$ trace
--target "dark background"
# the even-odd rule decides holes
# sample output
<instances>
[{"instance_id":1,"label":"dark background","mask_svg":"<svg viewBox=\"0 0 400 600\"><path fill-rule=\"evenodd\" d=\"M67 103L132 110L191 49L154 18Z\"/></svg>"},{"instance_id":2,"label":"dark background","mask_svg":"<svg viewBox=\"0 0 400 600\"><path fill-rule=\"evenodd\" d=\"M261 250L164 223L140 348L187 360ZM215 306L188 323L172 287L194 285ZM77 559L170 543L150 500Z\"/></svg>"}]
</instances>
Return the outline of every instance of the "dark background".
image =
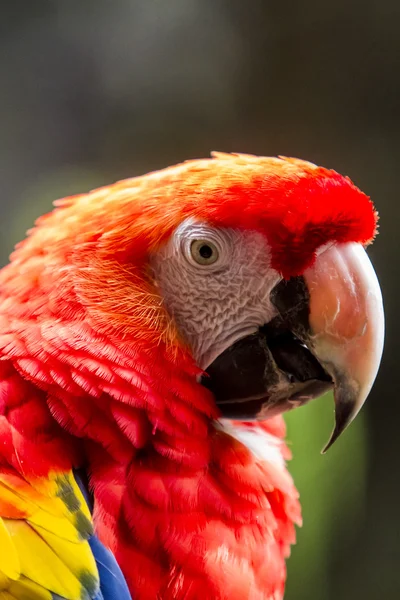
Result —
<instances>
[{"instance_id":1,"label":"dark background","mask_svg":"<svg viewBox=\"0 0 400 600\"><path fill-rule=\"evenodd\" d=\"M372 600L400 597L400 498L398 423L400 415L399 388L399 270L399 181L400 2L396 0L305 0L298 2L187 0L13 0L0 5L0 258L2 263L37 215L49 209L54 198L81 191L192 157L208 156L212 149L270 155L282 154L302 157L349 175L373 199L381 215L380 236L369 252L381 281L387 317L387 338L383 364L374 389L360 418L324 458L319 453L332 425L332 403L326 398L289 416L289 436L295 458L290 467L302 494L305 523L289 564L288 600Z\"/></svg>"}]
</instances>

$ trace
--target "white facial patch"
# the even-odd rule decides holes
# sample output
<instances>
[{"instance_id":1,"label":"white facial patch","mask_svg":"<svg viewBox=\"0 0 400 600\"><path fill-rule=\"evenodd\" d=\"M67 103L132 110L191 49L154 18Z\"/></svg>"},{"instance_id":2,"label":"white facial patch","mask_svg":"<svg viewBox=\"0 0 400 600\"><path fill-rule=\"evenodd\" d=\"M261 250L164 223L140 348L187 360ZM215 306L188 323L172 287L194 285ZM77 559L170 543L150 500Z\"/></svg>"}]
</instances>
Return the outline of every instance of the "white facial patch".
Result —
<instances>
[{"instance_id":1,"label":"white facial patch","mask_svg":"<svg viewBox=\"0 0 400 600\"><path fill-rule=\"evenodd\" d=\"M252 333L275 316L276 311L270 301L270 292L282 277L270 267L270 251L265 237L257 232L212 227L204 223L188 220L179 226L167 244L152 257L151 264L155 281L168 311L175 321L181 333L190 345L197 364L204 369L220 354L236 341Z\"/></svg>"}]
</instances>

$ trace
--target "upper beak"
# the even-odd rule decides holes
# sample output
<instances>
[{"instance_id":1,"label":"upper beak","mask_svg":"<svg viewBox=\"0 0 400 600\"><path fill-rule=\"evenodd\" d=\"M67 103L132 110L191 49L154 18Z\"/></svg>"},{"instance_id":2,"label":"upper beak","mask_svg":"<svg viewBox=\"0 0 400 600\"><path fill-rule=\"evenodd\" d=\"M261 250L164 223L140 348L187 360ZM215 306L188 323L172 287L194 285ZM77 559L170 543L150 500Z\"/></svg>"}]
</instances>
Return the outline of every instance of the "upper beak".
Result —
<instances>
[{"instance_id":1,"label":"upper beak","mask_svg":"<svg viewBox=\"0 0 400 600\"><path fill-rule=\"evenodd\" d=\"M384 333L384 315L381 291L374 269L363 247L355 242L332 246L319 254L313 266L304 272L304 278L309 294L309 320L310 334L307 342L314 355L333 379L335 407L335 427L324 452L328 449L355 417L364 403L370 391L378 371L383 349Z\"/></svg>"},{"instance_id":2,"label":"upper beak","mask_svg":"<svg viewBox=\"0 0 400 600\"><path fill-rule=\"evenodd\" d=\"M303 276L280 282L271 293L271 300L279 314L256 333L239 340L223 352L208 368L203 383L213 392L224 417L240 419L265 419L303 404L334 387L336 425L325 450L335 441L357 414L367 397L377 374L383 349L384 319L381 292L374 270L363 247L355 242L330 246L320 251L312 267L306 270Z\"/></svg>"}]
</instances>

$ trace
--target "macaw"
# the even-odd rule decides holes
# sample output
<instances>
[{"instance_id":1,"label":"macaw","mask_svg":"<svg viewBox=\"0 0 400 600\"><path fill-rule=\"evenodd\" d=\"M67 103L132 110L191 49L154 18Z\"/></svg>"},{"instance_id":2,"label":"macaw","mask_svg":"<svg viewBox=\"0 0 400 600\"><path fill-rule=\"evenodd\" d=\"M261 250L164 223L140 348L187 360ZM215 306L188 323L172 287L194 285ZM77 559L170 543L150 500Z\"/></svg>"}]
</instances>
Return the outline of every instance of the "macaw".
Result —
<instances>
[{"instance_id":1,"label":"macaw","mask_svg":"<svg viewBox=\"0 0 400 600\"><path fill-rule=\"evenodd\" d=\"M0 273L0 600L184 600L282 600L284 592L286 560L301 518L298 494L285 464L289 456L282 413L334 389L336 422L331 444L361 409L377 373L382 351L384 320L379 283L364 248L376 234L377 215L369 198L346 177L298 159L215 153L210 159L195 160L55 202L56 208L37 222Z\"/></svg>"}]
</instances>

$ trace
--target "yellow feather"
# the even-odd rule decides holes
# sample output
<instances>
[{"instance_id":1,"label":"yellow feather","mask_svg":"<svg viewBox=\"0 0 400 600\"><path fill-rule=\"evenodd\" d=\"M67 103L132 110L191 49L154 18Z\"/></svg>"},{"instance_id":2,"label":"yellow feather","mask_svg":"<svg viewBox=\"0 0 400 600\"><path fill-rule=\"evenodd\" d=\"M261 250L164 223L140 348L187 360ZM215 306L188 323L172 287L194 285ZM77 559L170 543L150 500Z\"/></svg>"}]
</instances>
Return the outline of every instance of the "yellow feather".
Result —
<instances>
[{"instance_id":1,"label":"yellow feather","mask_svg":"<svg viewBox=\"0 0 400 600\"><path fill-rule=\"evenodd\" d=\"M5 501L9 502L19 510L28 514L38 508L45 510L56 516L63 516L65 512L65 505L59 500L54 497L49 496L42 491L38 492L31 484L23 480L19 477L0 473L0 498ZM41 485L43 490L46 486L46 481Z\"/></svg>"},{"instance_id":2,"label":"yellow feather","mask_svg":"<svg viewBox=\"0 0 400 600\"><path fill-rule=\"evenodd\" d=\"M51 473L48 480L37 479L30 481L33 487L47 498L51 498L51 506L47 505L41 498L40 506L56 516L55 507L59 508L61 514L69 520L78 531L82 539L87 539L93 532L91 514L81 491L74 478L72 472L61 474Z\"/></svg>"},{"instance_id":3,"label":"yellow feather","mask_svg":"<svg viewBox=\"0 0 400 600\"><path fill-rule=\"evenodd\" d=\"M88 600L97 594L99 587L99 578L96 564L87 540L93 530L90 511L82 494L71 472L62 474L53 473L46 479L23 480L18 474L0 473L0 555L0 600L52 600L54 594L69 600Z\"/></svg>"},{"instance_id":4,"label":"yellow feather","mask_svg":"<svg viewBox=\"0 0 400 600\"><path fill-rule=\"evenodd\" d=\"M71 572L68 568L39 535L24 521L4 519L4 522L14 542L16 550L20 558L21 566L21 573L45 588L69 600L74 600L84 598L82 586L78 580Z\"/></svg>"},{"instance_id":5,"label":"yellow feather","mask_svg":"<svg viewBox=\"0 0 400 600\"><path fill-rule=\"evenodd\" d=\"M7 507L1 515L5 518L16 518L16 514L23 513L26 519L45 528L50 531L56 531L61 536L72 541L77 541L88 538L93 532L90 514L80 490L71 474L66 474L50 480L34 480L35 488L29 483L18 477L0 473L0 508L2 504L16 509L7 515Z\"/></svg>"},{"instance_id":6,"label":"yellow feather","mask_svg":"<svg viewBox=\"0 0 400 600\"><path fill-rule=\"evenodd\" d=\"M15 518L16 510L26 515L26 520L41 526L50 531L56 531L58 535L75 542L87 537L84 532L80 533L77 529L76 518L76 513L73 515L67 510L64 502L58 498L54 498L50 499L42 496L35 498L36 492L29 488L34 499L30 498L22 497L0 481L0 498L4 503L9 505L16 509L15 513L7 514L2 513L4 518ZM88 524L89 532L90 534L90 524Z\"/></svg>"},{"instance_id":7,"label":"yellow feather","mask_svg":"<svg viewBox=\"0 0 400 600\"><path fill-rule=\"evenodd\" d=\"M13 582L10 586L9 591L16 599L21 600L52 600L52 594L47 590L32 581L22 577L19 581Z\"/></svg>"},{"instance_id":8,"label":"yellow feather","mask_svg":"<svg viewBox=\"0 0 400 600\"><path fill-rule=\"evenodd\" d=\"M7 577L0 571L0 591L8 589L11 582L11 580Z\"/></svg>"},{"instance_id":9,"label":"yellow feather","mask_svg":"<svg viewBox=\"0 0 400 600\"><path fill-rule=\"evenodd\" d=\"M77 529L71 522L64 517L56 517L47 512L40 510L38 510L28 518L28 522L44 529L50 532L56 532L57 536L75 543L75 544L80 542L82 538Z\"/></svg>"},{"instance_id":10,"label":"yellow feather","mask_svg":"<svg viewBox=\"0 0 400 600\"><path fill-rule=\"evenodd\" d=\"M91 514L83 495L79 487L74 478L72 473L67 473L61 476L59 475L56 479L58 487L56 495L63 500L68 508L73 512L82 511L85 516L90 520L91 518Z\"/></svg>"},{"instance_id":11,"label":"yellow feather","mask_svg":"<svg viewBox=\"0 0 400 600\"><path fill-rule=\"evenodd\" d=\"M34 528L55 553L70 570L88 591L89 597L93 597L97 593L99 581L97 567L90 547L88 542L72 543L53 534L40 527L34 526Z\"/></svg>"},{"instance_id":12,"label":"yellow feather","mask_svg":"<svg viewBox=\"0 0 400 600\"><path fill-rule=\"evenodd\" d=\"M11 579L17 579L20 575L20 564L17 551L4 522L0 516L0 572L4 573L4 575ZM1 588L1 581L0 583L0 590Z\"/></svg>"},{"instance_id":13,"label":"yellow feather","mask_svg":"<svg viewBox=\"0 0 400 600\"><path fill-rule=\"evenodd\" d=\"M0 480L0 497L2 504L9 505L17 511L21 513L30 514L31 511L35 509L35 507L29 499L21 497L15 490L11 489ZM8 516L13 517L13 515L2 514L3 518Z\"/></svg>"}]
</instances>

